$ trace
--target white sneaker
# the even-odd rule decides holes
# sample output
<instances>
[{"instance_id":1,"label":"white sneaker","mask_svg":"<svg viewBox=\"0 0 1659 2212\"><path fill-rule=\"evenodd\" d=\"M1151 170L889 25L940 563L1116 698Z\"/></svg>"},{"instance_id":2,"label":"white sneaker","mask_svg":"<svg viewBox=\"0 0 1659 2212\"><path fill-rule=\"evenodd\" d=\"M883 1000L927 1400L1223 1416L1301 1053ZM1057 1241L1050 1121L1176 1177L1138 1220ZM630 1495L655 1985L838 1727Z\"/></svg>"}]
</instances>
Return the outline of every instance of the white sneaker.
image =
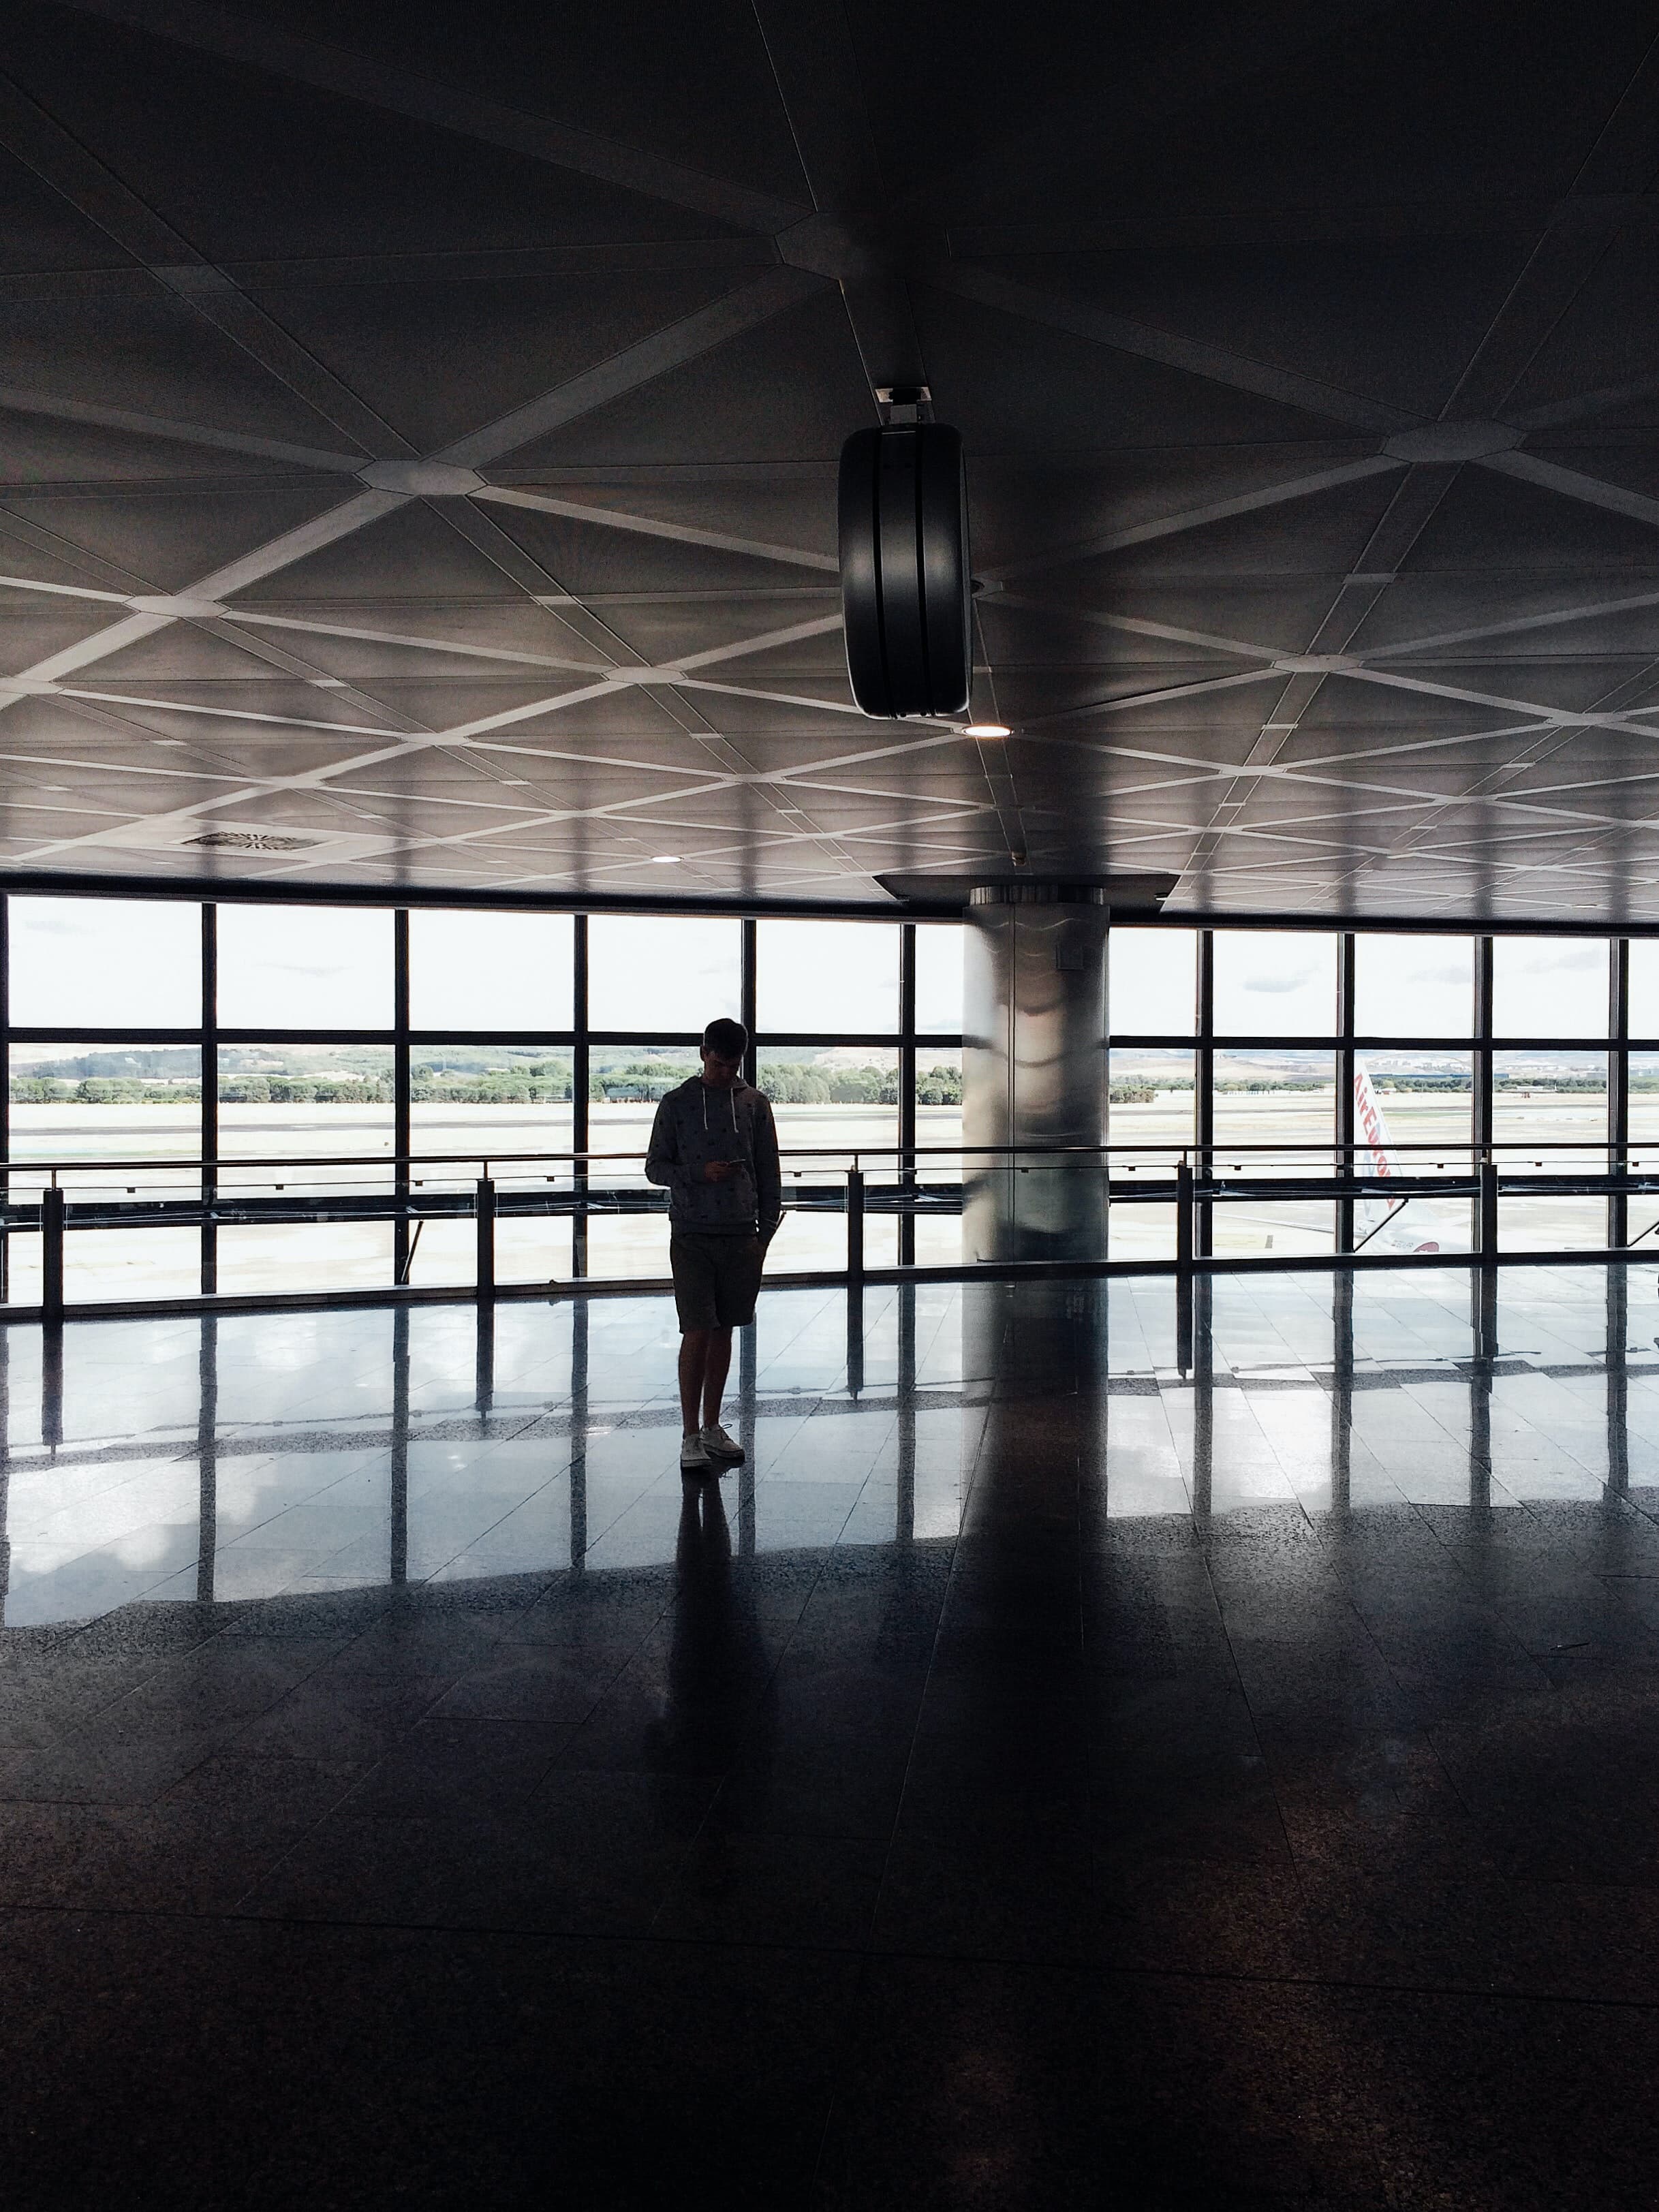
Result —
<instances>
[{"instance_id":1,"label":"white sneaker","mask_svg":"<svg viewBox=\"0 0 1659 2212\"><path fill-rule=\"evenodd\" d=\"M683 1435L680 1450L680 1466L682 1472L706 1472L711 1462L701 1433Z\"/></svg>"},{"instance_id":2,"label":"white sneaker","mask_svg":"<svg viewBox=\"0 0 1659 2212\"><path fill-rule=\"evenodd\" d=\"M741 1463L745 1456L744 1449L719 1423L705 1425L701 1432L701 1442L708 1459Z\"/></svg>"}]
</instances>

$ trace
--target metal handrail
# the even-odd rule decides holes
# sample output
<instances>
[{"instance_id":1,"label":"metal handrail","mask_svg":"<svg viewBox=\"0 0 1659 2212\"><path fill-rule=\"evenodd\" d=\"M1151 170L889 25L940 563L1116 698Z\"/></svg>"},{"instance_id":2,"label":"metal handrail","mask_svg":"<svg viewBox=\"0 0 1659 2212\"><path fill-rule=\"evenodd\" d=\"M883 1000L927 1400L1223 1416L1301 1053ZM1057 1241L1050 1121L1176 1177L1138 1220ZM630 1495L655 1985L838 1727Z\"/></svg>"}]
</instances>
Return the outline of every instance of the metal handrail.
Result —
<instances>
[{"instance_id":1,"label":"metal handrail","mask_svg":"<svg viewBox=\"0 0 1659 2212\"><path fill-rule=\"evenodd\" d=\"M18 1159L0 1162L0 1174L226 1171L262 1168L290 1170L357 1167L386 1169L478 1165L507 1168L519 1164L643 1160L647 1152L637 1147L623 1151L504 1152L483 1148L453 1153L391 1153L170 1158ZM1081 1158L1144 1155L1188 1160L1220 1155L1362 1155L1375 1149L1367 1142L1318 1139L1170 1141L1088 1145L836 1145L780 1147L781 1158L852 1159L994 1157ZM1498 1152L1599 1152L1626 1153L1643 1149L1644 1140L1583 1138L1390 1140L1388 1149L1394 1154L1468 1154L1474 1159ZM1645 1143L1659 1158L1659 1138Z\"/></svg>"},{"instance_id":2,"label":"metal handrail","mask_svg":"<svg viewBox=\"0 0 1659 2212\"><path fill-rule=\"evenodd\" d=\"M1200 1264L1194 1231L1213 1205L1244 1199L1352 1205L1366 1198L1468 1197L1476 1207L1474 1255L1484 1265L1498 1258L1500 1196L1524 1194L1632 1196L1659 1194L1659 1170L1644 1176L1631 1140L1543 1138L1409 1142L1393 1150L1468 1159L1449 1173L1364 1172L1353 1164L1370 1146L1334 1139L1175 1144L789 1147L784 1159L837 1161L830 1182L803 1186L798 1171L787 1194L796 1210L844 1212L847 1226L846 1262L835 1274L854 1289L866 1281L866 1212L963 1211L975 1188L968 1161L1012 1161L1015 1174L1030 1172L1030 1164L1100 1163L1111 1202L1176 1202L1177 1281L1188 1287ZM475 1293L481 1312L497 1298L495 1224L502 1215L568 1213L574 1217L663 1211L667 1194L654 1188L596 1184L586 1170L604 1161L639 1163L646 1155L636 1147L624 1152L266 1156L236 1161L22 1161L0 1171L0 1255L12 1234L38 1232L42 1239L40 1320L53 1328L65 1318L65 1247L68 1231L173 1222L180 1225L383 1219L417 1226L426 1217L472 1215L477 1225ZM1131 1186L1110 1174L1114 1157L1153 1155L1167 1170ZM1541 1170L1545 1155L1571 1155L1554 1174L1500 1174L1499 1154L1531 1154ZM380 1188L367 1191L331 1187L312 1171L328 1169L374 1170ZM1244 1175L1244 1158L1266 1156L1328 1168L1325 1172ZM491 1167L540 1169L547 1190L500 1188ZM965 1164L957 1177L923 1182L915 1171L921 1162L943 1157ZM99 1196L95 1187L119 1173L146 1180L149 1194ZM895 1160L905 1170L893 1182L867 1188L863 1160ZM225 1170L279 1171L269 1194L226 1177ZM10 1188L13 1176L50 1176L35 1198ZM461 1183L461 1167L481 1170L471 1189L427 1189L426 1182ZM214 1302L206 1290L201 1301L137 1300L123 1311ZM59 1177L96 1179L72 1206ZM408 1285L410 1248L392 1296L411 1296ZM199 1199L182 1194L180 1182L200 1182ZM568 1179L544 1170L567 1163L574 1171ZM586 1268L579 1260L570 1287L579 1287ZM1583 1166L1586 1152L1602 1156L1606 1165ZM1346 1243L1335 1263L1355 1256Z\"/></svg>"}]
</instances>

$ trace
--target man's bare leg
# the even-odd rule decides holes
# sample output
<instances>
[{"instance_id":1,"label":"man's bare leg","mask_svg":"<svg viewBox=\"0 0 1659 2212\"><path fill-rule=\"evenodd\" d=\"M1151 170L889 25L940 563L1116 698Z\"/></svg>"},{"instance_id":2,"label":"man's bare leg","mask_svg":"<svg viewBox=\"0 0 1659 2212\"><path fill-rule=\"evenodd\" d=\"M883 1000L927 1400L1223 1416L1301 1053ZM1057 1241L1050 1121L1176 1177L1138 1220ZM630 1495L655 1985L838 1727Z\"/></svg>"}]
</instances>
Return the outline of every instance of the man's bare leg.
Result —
<instances>
[{"instance_id":1,"label":"man's bare leg","mask_svg":"<svg viewBox=\"0 0 1659 2212\"><path fill-rule=\"evenodd\" d=\"M706 1428L719 1423L723 1393L729 1370L732 1342L732 1329L716 1328L706 1333L708 1340L702 1389L702 1422Z\"/></svg>"},{"instance_id":2,"label":"man's bare leg","mask_svg":"<svg viewBox=\"0 0 1659 2212\"><path fill-rule=\"evenodd\" d=\"M701 1407L712 1342L721 1332L702 1328L683 1332L678 1358L678 1377L684 1437L698 1434L701 1425ZM729 1332L726 1332L726 1358L729 1361Z\"/></svg>"}]
</instances>

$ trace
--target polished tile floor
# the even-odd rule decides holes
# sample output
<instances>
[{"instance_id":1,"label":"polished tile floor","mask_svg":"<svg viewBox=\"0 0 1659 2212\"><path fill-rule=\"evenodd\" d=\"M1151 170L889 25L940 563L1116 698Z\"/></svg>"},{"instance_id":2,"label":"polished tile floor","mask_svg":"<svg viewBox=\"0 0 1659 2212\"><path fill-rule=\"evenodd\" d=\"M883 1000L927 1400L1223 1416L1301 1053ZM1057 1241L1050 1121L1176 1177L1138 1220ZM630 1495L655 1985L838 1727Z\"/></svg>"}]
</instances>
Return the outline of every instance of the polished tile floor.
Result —
<instances>
[{"instance_id":1,"label":"polished tile floor","mask_svg":"<svg viewBox=\"0 0 1659 2212\"><path fill-rule=\"evenodd\" d=\"M672 1310L648 1298L504 1306L483 1333L469 1307L148 1320L0 1331L5 1430L0 1650L0 2166L8 2206L659 2206L697 2195L769 2207L1653 2207L1659 2182L1659 1275L1654 1265L1216 1278L1181 1308L1170 1280L769 1293L740 1346L729 1419L750 1458L718 1485L679 1480Z\"/></svg>"}]
</instances>

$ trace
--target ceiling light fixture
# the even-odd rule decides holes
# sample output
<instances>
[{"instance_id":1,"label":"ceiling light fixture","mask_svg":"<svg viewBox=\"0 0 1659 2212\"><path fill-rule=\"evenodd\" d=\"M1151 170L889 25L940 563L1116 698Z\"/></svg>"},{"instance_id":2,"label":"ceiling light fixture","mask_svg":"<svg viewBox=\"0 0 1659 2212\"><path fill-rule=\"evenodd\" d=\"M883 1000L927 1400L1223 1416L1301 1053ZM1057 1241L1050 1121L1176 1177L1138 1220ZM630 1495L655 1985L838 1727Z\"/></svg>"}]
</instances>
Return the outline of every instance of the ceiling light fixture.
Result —
<instances>
[{"instance_id":1,"label":"ceiling light fixture","mask_svg":"<svg viewBox=\"0 0 1659 2212\"><path fill-rule=\"evenodd\" d=\"M1006 738L1012 734L1011 727L996 722L972 722L963 726L963 734L977 738Z\"/></svg>"},{"instance_id":2,"label":"ceiling light fixture","mask_svg":"<svg viewBox=\"0 0 1659 2212\"><path fill-rule=\"evenodd\" d=\"M680 863L682 856L673 854L661 854L650 856L653 865L669 865Z\"/></svg>"}]
</instances>

